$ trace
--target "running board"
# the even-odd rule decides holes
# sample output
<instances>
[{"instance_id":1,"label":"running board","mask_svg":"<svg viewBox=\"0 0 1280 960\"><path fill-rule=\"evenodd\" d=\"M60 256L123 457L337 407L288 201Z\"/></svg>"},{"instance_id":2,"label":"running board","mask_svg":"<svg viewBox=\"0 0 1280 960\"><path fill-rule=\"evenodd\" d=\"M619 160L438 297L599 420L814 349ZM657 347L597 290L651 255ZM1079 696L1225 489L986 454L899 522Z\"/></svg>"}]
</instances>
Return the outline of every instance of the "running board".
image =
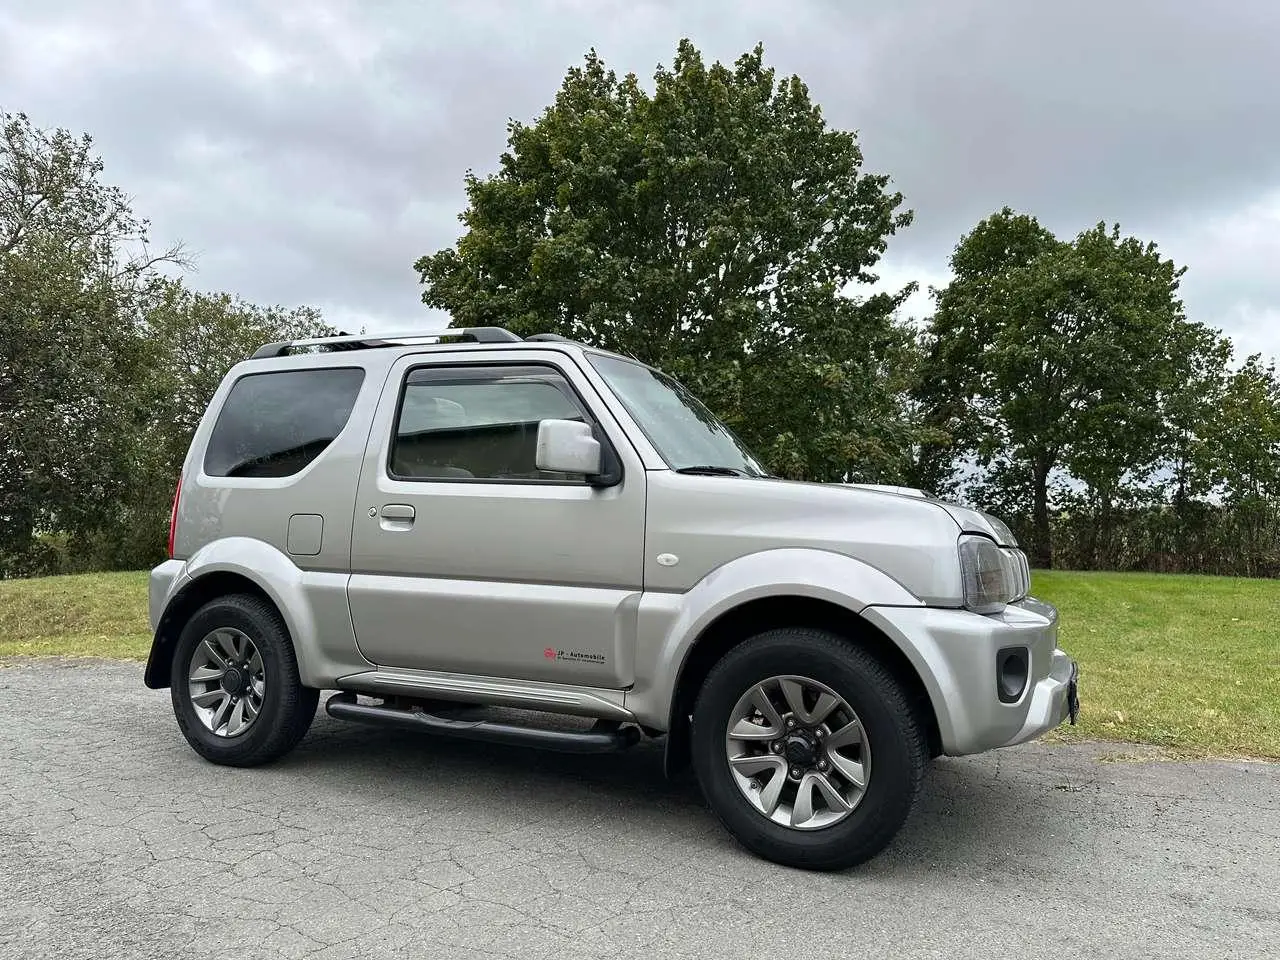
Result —
<instances>
[{"instance_id":1,"label":"running board","mask_svg":"<svg viewBox=\"0 0 1280 960\"><path fill-rule=\"evenodd\" d=\"M634 723L637 719L624 706L626 694L624 690L609 690L554 683L461 675L420 670L382 668L346 675L337 679L335 688L381 698L393 693L416 699L438 699L516 708Z\"/></svg>"},{"instance_id":2,"label":"running board","mask_svg":"<svg viewBox=\"0 0 1280 960\"><path fill-rule=\"evenodd\" d=\"M621 727L616 722L599 720L590 730L578 731L556 730L513 725L486 720L469 720L383 706L358 703L354 694L340 691L326 701L326 712L334 718L368 724L438 734L458 738L577 754L611 753L627 749L639 741L641 732L635 727Z\"/></svg>"}]
</instances>

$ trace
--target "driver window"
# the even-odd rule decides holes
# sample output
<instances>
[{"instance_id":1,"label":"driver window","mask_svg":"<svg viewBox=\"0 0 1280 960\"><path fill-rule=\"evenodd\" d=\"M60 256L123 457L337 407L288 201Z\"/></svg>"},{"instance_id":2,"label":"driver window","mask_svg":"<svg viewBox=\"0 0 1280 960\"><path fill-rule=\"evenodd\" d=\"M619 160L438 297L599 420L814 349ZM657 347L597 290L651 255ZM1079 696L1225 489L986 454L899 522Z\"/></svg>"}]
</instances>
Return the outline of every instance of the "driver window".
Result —
<instances>
[{"instance_id":1,"label":"driver window","mask_svg":"<svg viewBox=\"0 0 1280 960\"><path fill-rule=\"evenodd\" d=\"M586 420L585 413L565 377L549 366L528 365L517 367L455 368L418 368L407 373L392 446L390 472L397 479L424 480L469 480L582 483L583 477L538 470L534 464L538 429L541 419Z\"/></svg>"}]
</instances>

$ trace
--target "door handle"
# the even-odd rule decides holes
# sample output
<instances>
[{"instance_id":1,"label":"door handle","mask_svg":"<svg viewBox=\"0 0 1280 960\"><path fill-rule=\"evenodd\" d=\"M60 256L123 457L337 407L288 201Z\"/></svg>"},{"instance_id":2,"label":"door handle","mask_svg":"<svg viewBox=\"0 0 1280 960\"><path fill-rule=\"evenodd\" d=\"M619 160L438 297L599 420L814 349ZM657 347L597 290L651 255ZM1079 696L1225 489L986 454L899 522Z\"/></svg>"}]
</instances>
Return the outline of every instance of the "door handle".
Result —
<instances>
[{"instance_id":1,"label":"door handle","mask_svg":"<svg viewBox=\"0 0 1280 960\"><path fill-rule=\"evenodd\" d=\"M401 504L385 504L380 511L380 525L384 530L393 531L401 531L410 529L414 523L415 511L413 505Z\"/></svg>"}]
</instances>

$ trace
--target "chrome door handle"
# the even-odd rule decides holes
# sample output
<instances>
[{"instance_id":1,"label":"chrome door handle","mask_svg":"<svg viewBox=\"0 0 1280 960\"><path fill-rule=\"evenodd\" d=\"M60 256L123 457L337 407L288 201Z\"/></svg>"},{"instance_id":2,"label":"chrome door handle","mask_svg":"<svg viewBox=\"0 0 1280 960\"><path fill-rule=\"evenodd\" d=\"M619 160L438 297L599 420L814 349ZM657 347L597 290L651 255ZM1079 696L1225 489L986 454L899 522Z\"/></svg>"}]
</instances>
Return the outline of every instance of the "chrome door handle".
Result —
<instances>
[{"instance_id":1,"label":"chrome door handle","mask_svg":"<svg viewBox=\"0 0 1280 960\"><path fill-rule=\"evenodd\" d=\"M413 525L415 517L415 511L413 506L405 504L385 504L380 511L380 526L383 530L392 531L402 531L409 530Z\"/></svg>"}]
</instances>

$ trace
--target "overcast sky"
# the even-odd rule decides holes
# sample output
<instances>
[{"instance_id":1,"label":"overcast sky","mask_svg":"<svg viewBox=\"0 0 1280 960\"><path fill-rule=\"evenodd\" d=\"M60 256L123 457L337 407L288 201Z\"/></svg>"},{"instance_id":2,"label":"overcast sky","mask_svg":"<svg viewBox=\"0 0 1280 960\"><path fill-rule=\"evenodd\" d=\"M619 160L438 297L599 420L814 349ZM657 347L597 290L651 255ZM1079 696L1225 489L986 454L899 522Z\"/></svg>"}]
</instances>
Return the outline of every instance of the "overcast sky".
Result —
<instances>
[{"instance_id":1,"label":"overcast sky","mask_svg":"<svg viewBox=\"0 0 1280 960\"><path fill-rule=\"evenodd\" d=\"M1280 355L1280 15L1278 0L1089 0L1050 4L1022 0L689 2L364 2L256 0L5 0L0 7L0 109L26 112L39 125L90 132L106 164L105 178L126 188L158 241L183 241L200 258L190 283L271 304L319 306L335 324L386 331L443 323L421 305L413 260L456 239L464 171L494 169L509 117L530 120L552 99L565 71L593 45L611 68L650 80L657 62L670 62L679 38L689 36L708 59L729 60L763 40L768 63L803 78L832 125L859 131L869 171L889 173L917 217L912 227L892 240L880 272L886 285L945 283L947 255L962 233L1003 204L1031 213L1067 237L1103 219L1152 241L1189 269L1182 287L1190 316L1228 331L1241 351ZM922 295L908 305L916 316L929 310Z\"/></svg>"}]
</instances>

